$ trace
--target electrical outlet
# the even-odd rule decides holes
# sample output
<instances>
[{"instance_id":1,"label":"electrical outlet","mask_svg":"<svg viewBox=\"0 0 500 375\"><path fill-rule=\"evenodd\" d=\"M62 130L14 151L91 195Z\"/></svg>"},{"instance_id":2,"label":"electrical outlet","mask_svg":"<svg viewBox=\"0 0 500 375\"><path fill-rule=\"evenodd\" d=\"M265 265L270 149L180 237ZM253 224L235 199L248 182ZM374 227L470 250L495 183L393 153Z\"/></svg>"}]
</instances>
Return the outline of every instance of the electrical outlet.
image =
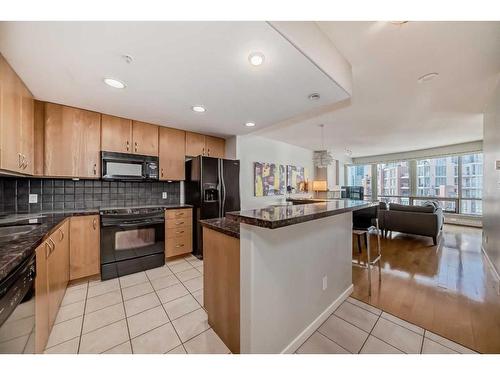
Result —
<instances>
[{"instance_id":1,"label":"electrical outlet","mask_svg":"<svg viewBox=\"0 0 500 375\"><path fill-rule=\"evenodd\" d=\"M35 203L39 202L38 201L38 195L36 194L29 194L29 202L30 204Z\"/></svg>"},{"instance_id":2,"label":"electrical outlet","mask_svg":"<svg viewBox=\"0 0 500 375\"><path fill-rule=\"evenodd\" d=\"M323 276L322 283L322 287L324 292L327 288L327 276L325 276L327 275Z\"/></svg>"},{"instance_id":3,"label":"electrical outlet","mask_svg":"<svg viewBox=\"0 0 500 375\"><path fill-rule=\"evenodd\" d=\"M167 192L162 192L162 199L167 199Z\"/></svg>"}]
</instances>

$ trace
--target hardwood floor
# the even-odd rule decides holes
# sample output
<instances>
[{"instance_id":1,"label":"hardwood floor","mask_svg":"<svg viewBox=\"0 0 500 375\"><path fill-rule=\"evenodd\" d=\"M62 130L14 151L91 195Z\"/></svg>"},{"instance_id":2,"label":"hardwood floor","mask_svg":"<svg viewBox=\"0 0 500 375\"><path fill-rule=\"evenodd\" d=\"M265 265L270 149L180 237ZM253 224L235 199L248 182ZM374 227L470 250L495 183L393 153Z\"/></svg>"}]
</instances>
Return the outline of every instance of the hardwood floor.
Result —
<instances>
[{"instance_id":1,"label":"hardwood floor","mask_svg":"<svg viewBox=\"0 0 500 375\"><path fill-rule=\"evenodd\" d=\"M379 282L377 266L372 271L372 297L368 296L367 270L353 267L353 277L354 289L352 297L370 304L408 321L482 353L500 353L500 296L498 292L498 285L481 250L481 240L482 230L474 228L446 225L437 246L433 246L431 238L394 233L391 239L382 239L381 282ZM372 235L371 247L374 255L376 245L375 236ZM354 243L353 260L358 258L357 248Z\"/></svg>"}]
</instances>

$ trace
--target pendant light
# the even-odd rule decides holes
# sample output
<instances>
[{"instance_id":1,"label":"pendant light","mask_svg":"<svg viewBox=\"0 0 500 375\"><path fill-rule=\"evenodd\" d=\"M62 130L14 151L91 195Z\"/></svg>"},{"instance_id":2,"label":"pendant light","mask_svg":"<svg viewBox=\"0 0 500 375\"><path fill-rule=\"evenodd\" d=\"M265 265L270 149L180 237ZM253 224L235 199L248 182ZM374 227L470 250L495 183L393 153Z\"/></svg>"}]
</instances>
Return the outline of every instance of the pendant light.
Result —
<instances>
[{"instance_id":1,"label":"pendant light","mask_svg":"<svg viewBox=\"0 0 500 375\"><path fill-rule=\"evenodd\" d=\"M324 142L324 125L322 124L318 126L321 128L321 146L322 150L314 151L313 158L313 162L316 167L321 168L325 168L332 164L333 160L331 153L326 150L325 151Z\"/></svg>"}]
</instances>

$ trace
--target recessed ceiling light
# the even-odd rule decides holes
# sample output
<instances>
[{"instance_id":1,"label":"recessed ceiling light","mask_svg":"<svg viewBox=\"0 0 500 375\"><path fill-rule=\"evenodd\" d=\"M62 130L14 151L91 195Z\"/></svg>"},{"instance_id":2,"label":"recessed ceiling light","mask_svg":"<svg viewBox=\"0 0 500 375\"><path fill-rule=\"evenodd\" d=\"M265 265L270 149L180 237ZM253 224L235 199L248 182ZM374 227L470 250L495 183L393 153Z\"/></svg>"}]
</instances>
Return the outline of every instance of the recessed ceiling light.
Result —
<instances>
[{"instance_id":1,"label":"recessed ceiling light","mask_svg":"<svg viewBox=\"0 0 500 375\"><path fill-rule=\"evenodd\" d=\"M125 83L122 82L118 80L110 78L104 78L104 83L114 88L122 89L126 87Z\"/></svg>"},{"instance_id":2,"label":"recessed ceiling light","mask_svg":"<svg viewBox=\"0 0 500 375\"><path fill-rule=\"evenodd\" d=\"M432 72L424 75L418 78L418 82L421 83L427 82L435 78L440 74L436 72Z\"/></svg>"},{"instance_id":3,"label":"recessed ceiling light","mask_svg":"<svg viewBox=\"0 0 500 375\"><path fill-rule=\"evenodd\" d=\"M194 105L196 106L192 106L192 110L195 112L201 113L206 111L205 107L204 107L200 105Z\"/></svg>"},{"instance_id":4,"label":"recessed ceiling light","mask_svg":"<svg viewBox=\"0 0 500 375\"><path fill-rule=\"evenodd\" d=\"M253 122L247 122L246 121L245 126L250 127L254 127L256 124Z\"/></svg>"},{"instance_id":5,"label":"recessed ceiling light","mask_svg":"<svg viewBox=\"0 0 500 375\"><path fill-rule=\"evenodd\" d=\"M259 66L263 64L265 59L265 56L260 52L254 52L249 55L248 59L252 66Z\"/></svg>"},{"instance_id":6,"label":"recessed ceiling light","mask_svg":"<svg viewBox=\"0 0 500 375\"><path fill-rule=\"evenodd\" d=\"M321 96L320 95L319 93L313 93L308 96L309 100L315 101L319 100Z\"/></svg>"}]
</instances>

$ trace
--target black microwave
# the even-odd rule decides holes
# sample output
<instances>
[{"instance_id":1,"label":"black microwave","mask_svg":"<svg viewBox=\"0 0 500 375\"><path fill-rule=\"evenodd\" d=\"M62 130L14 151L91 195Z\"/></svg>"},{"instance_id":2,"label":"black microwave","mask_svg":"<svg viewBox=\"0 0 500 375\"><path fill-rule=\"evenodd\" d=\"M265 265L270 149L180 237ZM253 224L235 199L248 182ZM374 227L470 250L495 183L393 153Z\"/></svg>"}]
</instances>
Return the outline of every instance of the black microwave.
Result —
<instances>
[{"instance_id":1,"label":"black microwave","mask_svg":"<svg viewBox=\"0 0 500 375\"><path fill-rule=\"evenodd\" d=\"M159 158L154 156L150 156L102 151L101 154L101 162L102 180L125 180L129 181L152 180L159 180Z\"/></svg>"}]
</instances>

